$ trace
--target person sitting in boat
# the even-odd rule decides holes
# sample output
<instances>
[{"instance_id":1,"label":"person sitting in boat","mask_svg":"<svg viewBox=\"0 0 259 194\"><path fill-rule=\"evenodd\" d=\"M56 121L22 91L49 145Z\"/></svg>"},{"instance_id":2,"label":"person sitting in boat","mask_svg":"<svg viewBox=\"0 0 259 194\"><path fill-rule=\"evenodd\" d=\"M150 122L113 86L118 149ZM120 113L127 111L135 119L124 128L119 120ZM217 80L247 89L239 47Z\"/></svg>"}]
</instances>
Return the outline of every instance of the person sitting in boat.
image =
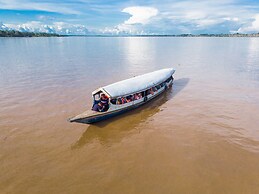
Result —
<instances>
[{"instance_id":1,"label":"person sitting in boat","mask_svg":"<svg viewBox=\"0 0 259 194\"><path fill-rule=\"evenodd\" d=\"M152 88L150 88L150 94L154 95L154 92Z\"/></svg>"},{"instance_id":2,"label":"person sitting in boat","mask_svg":"<svg viewBox=\"0 0 259 194\"><path fill-rule=\"evenodd\" d=\"M127 102L125 98L123 97L121 97L121 100L122 104L126 103Z\"/></svg>"},{"instance_id":3,"label":"person sitting in boat","mask_svg":"<svg viewBox=\"0 0 259 194\"><path fill-rule=\"evenodd\" d=\"M134 95L134 100L138 100L142 98L142 94L141 93L137 93L135 94Z\"/></svg>"},{"instance_id":4,"label":"person sitting in boat","mask_svg":"<svg viewBox=\"0 0 259 194\"><path fill-rule=\"evenodd\" d=\"M138 94L134 94L134 100L136 100L140 99Z\"/></svg>"},{"instance_id":5,"label":"person sitting in boat","mask_svg":"<svg viewBox=\"0 0 259 194\"><path fill-rule=\"evenodd\" d=\"M111 99L110 102L115 105L116 105L116 101L118 100L115 99Z\"/></svg>"},{"instance_id":6,"label":"person sitting in boat","mask_svg":"<svg viewBox=\"0 0 259 194\"><path fill-rule=\"evenodd\" d=\"M133 96L131 95L126 97L126 101L127 103L133 101Z\"/></svg>"},{"instance_id":7,"label":"person sitting in boat","mask_svg":"<svg viewBox=\"0 0 259 194\"><path fill-rule=\"evenodd\" d=\"M121 98L118 98L117 101L118 106L119 105L122 104Z\"/></svg>"},{"instance_id":8,"label":"person sitting in boat","mask_svg":"<svg viewBox=\"0 0 259 194\"><path fill-rule=\"evenodd\" d=\"M109 106L108 102L109 100L109 99L105 94L101 94L101 97L99 103L95 104L92 109L93 110L99 112L104 112L108 110Z\"/></svg>"}]
</instances>

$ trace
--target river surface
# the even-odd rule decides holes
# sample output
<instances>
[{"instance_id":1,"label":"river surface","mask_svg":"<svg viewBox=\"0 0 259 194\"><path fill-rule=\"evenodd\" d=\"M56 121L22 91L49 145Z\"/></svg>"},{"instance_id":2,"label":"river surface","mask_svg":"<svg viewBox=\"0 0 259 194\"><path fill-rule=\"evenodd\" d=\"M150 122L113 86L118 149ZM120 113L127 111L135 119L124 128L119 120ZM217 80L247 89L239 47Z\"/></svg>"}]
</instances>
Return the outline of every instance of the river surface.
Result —
<instances>
[{"instance_id":1,"label":"river surface","mask_svg":"<svg viewBox=\"0 0 259 194\"><path fill-rule=\"evenodd\" d=\"M51 193L60 194L69 193L109 193L113 194L130 193L148 194L167 193L216 193L254 194L259 193L259 38L187 38L153 37L64 37L62 38L0 38L0 193L30 194ZM172 66L176 69L174 86L156 99L140 108L112 119L93 125L69 123L67 119L91 108L91 92L99 87L134 76Z\"/></svg>"}]
</instances>

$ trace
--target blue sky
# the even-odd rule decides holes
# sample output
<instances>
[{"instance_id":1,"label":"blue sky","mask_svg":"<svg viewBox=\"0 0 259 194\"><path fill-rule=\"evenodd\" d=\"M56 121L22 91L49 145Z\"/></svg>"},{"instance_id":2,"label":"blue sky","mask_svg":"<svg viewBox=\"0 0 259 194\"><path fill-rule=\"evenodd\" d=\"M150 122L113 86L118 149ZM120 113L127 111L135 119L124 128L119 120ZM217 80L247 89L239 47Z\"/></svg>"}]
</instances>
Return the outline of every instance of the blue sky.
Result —
<instances>
[{"instance_id":1,"label":"blue sky","mask_svg":"<svg viewBox=\"0 0 259 194\"><path fill-rule=\"evenodd\" d=\"M138 1L132 0L127 1L115 0L0 0L0 28L13 29L17 29L23 31L39 31L54 32L66 34L177 34L190 33L194 34L207 33L252 33L259 32L259 0L202 0L161 0L157 1L153 0L142 0Z\"/></svg>"}]
</instances>

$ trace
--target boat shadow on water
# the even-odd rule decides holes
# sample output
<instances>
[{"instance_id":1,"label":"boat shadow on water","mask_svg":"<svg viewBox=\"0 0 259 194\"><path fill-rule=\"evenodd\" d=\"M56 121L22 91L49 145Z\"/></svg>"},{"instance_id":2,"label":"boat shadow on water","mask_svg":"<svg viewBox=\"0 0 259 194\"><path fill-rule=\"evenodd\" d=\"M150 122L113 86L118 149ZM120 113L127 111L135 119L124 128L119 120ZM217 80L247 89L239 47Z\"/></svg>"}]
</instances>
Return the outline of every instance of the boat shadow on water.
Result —
<instances>
[{"instance_id":1,"label":"boat shadow on water","mask_svg":"<svg viewBox=\"0 0 259 194\"><path fill-rule=\"evenodd\" d=\"M132 134L140 133L138 126L142 123L146 122L154 115L159 112L163 110L161 106L165 103L170 100L175 96L182 90L184 89L189 82L189 78L182 78L174 81L173 87L170 88L165 92L151 101L136 109L130 111L121 115L117 116L101 122L90 125L87 128L80 138L71 146L71 149L76 149L81 147L88 143L98 140L102 144L107 144L107 145L119 142L125 137L127 137Z\"/></svg>"}]
</instances>

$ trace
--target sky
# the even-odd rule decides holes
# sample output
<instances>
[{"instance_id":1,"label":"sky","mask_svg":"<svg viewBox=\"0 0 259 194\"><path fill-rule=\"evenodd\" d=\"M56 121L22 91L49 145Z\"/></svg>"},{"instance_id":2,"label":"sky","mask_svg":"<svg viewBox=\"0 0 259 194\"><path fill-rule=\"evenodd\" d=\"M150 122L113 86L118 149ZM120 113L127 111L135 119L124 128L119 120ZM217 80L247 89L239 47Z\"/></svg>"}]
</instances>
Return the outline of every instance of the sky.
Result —
<instances>
[{"instance_id":1,"label":"sky","mask_svg":"<svg viewBox=\"0 0 259 194\"><path fill-rule=\"evenodd\" d=\"M0 0L0 29L14 29L22 31L46 32L64 34L77 34L81 35L90 34L108 34L121 35L125 34L134 35L154 35L159 34L163 35L178 34L197 34L244 33L259 33L259 0L156 0L95 0Z\"/></svg>"}]
</instances>

